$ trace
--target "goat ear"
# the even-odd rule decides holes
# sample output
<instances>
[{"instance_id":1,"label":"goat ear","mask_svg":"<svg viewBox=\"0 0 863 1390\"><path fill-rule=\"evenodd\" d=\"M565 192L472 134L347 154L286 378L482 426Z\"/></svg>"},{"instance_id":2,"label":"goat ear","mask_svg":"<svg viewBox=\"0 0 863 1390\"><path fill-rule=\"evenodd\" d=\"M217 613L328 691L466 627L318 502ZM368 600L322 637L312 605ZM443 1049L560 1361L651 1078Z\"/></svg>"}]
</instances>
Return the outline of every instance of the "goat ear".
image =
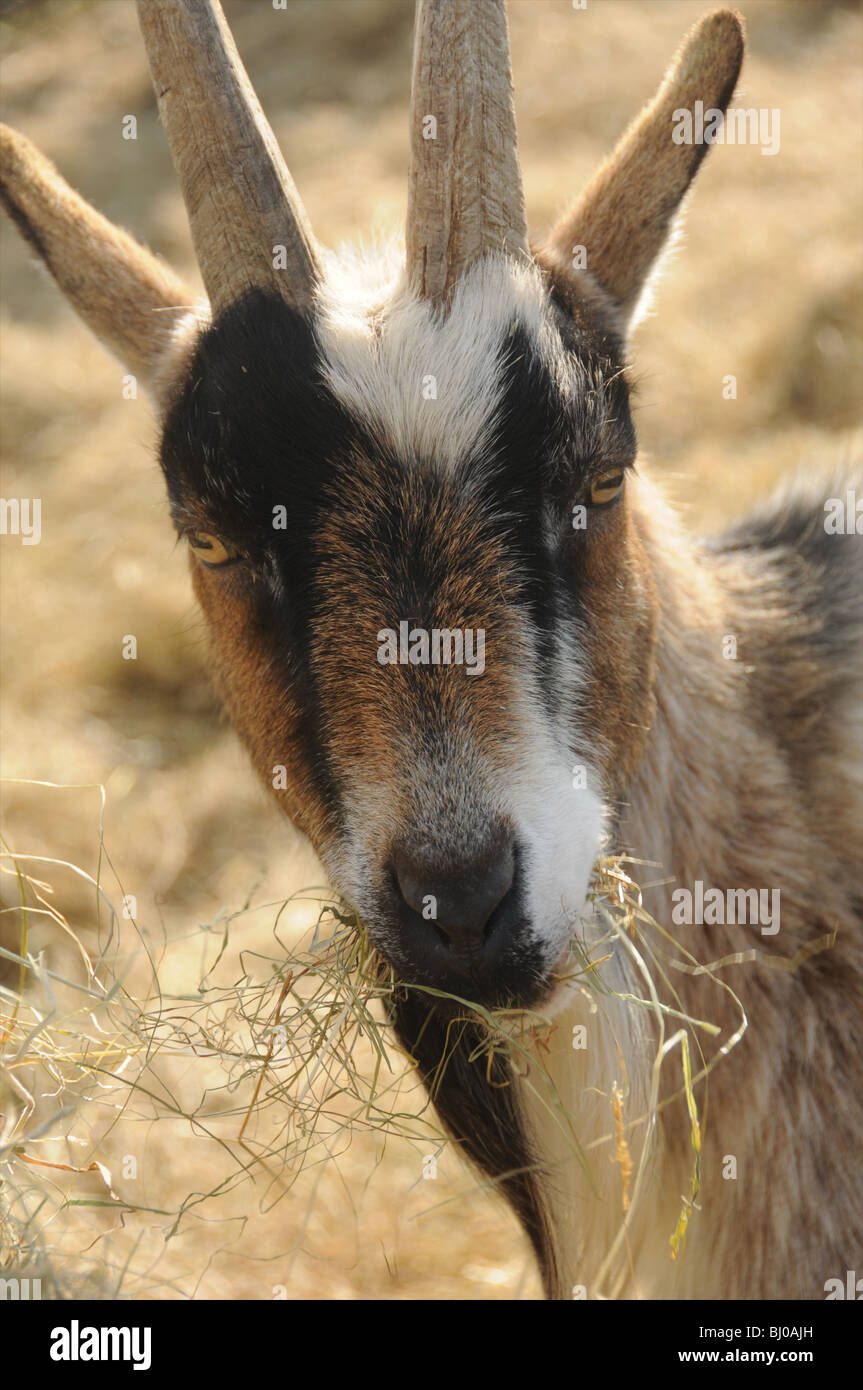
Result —
<instances>
[{"instance_id":1,"label":"goat ear","mask_svg":"<svg viewBox=\"0 0 863 1390\"><path fill-rule=\"evenodd\" d=\"M64 181L56 169L29 140L13 129L0 124L0 199L23 236L40 256L70 303L100 340L134 373L144 387L161 400L171 386L165 374L179 323L194 309L195 296L168 267L96 211Z\"/></svg>"},{"instance_id":2,"label":"goat ear","mask_svg":"<svg viewBox=\"0 0 863 1390\"><path fill-rule=\"evenodd\" d=\"M675 111L693 110L695 101L724 112L731 98L741 66L744 48L742 16L725 8L708 14L692 28L682 43L657 94L625 132L614 151L553 230L545 246L538 249L539 261L546 266L564 299L577 290L582 270L573 268L575 248L584 247L587 272L615 301L626 324L632 319L655 262L669 239L675 215L710 145L674 142Z\"/></svg>"}]
</instances>

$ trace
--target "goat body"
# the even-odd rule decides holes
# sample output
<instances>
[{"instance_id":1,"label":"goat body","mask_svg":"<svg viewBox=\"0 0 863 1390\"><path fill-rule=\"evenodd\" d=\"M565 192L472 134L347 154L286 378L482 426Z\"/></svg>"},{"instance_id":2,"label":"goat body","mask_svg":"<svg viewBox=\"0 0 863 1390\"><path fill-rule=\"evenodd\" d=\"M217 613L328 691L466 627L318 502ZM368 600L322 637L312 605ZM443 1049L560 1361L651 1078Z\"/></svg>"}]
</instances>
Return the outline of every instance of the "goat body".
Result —
<instances>
[{"instance_id":1,"label":"goat body","mask_svg":"<svg viewBox=\"0 0 863 1390\"><path fill-rule=\"evenodd\" d=\"M151 390L162 417L161 457L175 526L189 544L192 581L211 633L214 678L255 765L404 982L391 1021L423 1075L449 1133L508 1197L533 1241L550 1297L822 1298L828 1281L860 1266L863 1196L856 1173L863 1127L859 1079L863 985L861 916L863 579L855 499L863 490L859 469L793 486L758 515L707 544L690 539L640 469L629 406L627 337L707 145L673 138L680 109L726 110L743 60L742 21L729 9L707 15L685 40L656 96L543 244L528 244L517 156L505 13L499 0L427 0L417 9L406 261L333 259L318 246L215 0L139 0L142 28L210 302L197 300L168 269L87 206L20 134L2 131L2 196L8 210L85 320ZM649 915L680 942L659 983L660 936L606 940L587 893L598 857L626 850ZM529 1064L515 1070L502 1052L471 1061L484 1026L479 1017L409 985L504 1010L536 1010L554 1023L525 1033ZM381 641L416 631L482 637L483 665L421 660L424 644L381 662ZM673 928L675 893L771 905L770 924L712 918ZM559 972L574 935L591 964L590 991Z\"/></svg>"}]
</instances>

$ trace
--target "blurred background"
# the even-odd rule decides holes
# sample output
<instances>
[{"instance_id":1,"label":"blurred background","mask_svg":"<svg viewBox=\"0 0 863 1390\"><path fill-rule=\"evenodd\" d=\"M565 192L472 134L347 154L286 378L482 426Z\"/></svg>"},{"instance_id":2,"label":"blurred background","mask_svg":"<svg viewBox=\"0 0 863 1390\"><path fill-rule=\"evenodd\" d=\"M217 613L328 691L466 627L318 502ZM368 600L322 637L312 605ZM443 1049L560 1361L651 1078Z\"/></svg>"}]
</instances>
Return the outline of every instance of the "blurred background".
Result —
<instances>
[{"instance_id":1,"label":"blurred background","mask_svg":"<svg viewBox=\"0 0 863 1390\"><path fill-rule=\"evenodd\" d=\"M161 962L164 990L192 989L219 944L208 929L222 909L281 900L322 877L310 850L274 812L215 706L183 551L175 546L155 457L155 425L146 399L123 400L121 368L92 339L5 219L0 226L3 497L42 497L42 543L2 539L2 748L4 777L68 784L68 790L6 784L3 833L14 851L56 858L97 874L100 783L107 789L104 835L115 894L130 893ZM781 143L774 157L751 145L715 148L697 179L683 238L634 343L637 425L646 462L695 527L714 530L788 475L859 449L863 331L861 327L861 87L863 32L859 5L828 0L743 0L749 51L734 105L779 110ZM125 1292L160 1297L268 1298L282 1284L290 1298L514 1298L540 1295L526 1244L508 1212L447 1152L436 1184L422 1181L420 1149L364 1135L270 1208L253 1186L183 1223L167 1242L165 1218L137 1212L122 1226L98 1210L60 1212L50 1238L73 1274L86 1275L81 1253L97 1237L108 1269L127 1268ZM321 240L330 245L388 235L403 222L406 197L407 123L413 7L409 0L290 0L284 12L264 0L224 0L228 21ZM34 140L88 199L198 283L184 212L157 114L131 0L2 0L2 117ZM580 11L567 0L509 0L517 113L529 224L541 232L590 173L658 83L684 31L712 6L699 0L592 0ZM115 1167L131 1149L140 1159L137 1202L172 1212L206 1181L212 1149L189 1129L96 1112L76 1135L74 1165L96 1158ZM55 901L94 950L93 891L70 871L51 867ZM236 967L237 951L269 938L269 925L253 916L241 923L223 966ZM34 921L29 948L58 963L66 949L52 924ZM307 928L313 909L300 901L283 918L288 935ZM176 1088L198 1085L193 1058L162 1077ZM18 950L18 915L0 915L0 942ZM57 1183L86 1193L96 1181L56 1173ZM122 139L123 116L137 116L138 139ZM126 635L137 637L138 660L121 659ZM722 398L727 375L737 378L737 399ZM18 974L0 957L0 985Z\"/></svg>"}]
</instances>

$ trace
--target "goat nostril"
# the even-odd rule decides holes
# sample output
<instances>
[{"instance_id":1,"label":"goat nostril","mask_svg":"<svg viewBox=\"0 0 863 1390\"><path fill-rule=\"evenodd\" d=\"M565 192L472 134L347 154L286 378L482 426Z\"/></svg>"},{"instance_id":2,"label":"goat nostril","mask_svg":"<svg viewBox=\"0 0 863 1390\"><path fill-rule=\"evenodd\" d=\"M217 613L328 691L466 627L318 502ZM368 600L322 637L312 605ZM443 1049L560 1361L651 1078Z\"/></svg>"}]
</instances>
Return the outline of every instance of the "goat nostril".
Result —
<instances>
[{"instance_id":1,"label":"goat nostril","mask_svg":"<svg viewBox=\"0 0 863 1390\"><path fill-rule=\"evenodd\" d=\"M507 839L481 858L448 865L423 865L406 852L396 851L393 857L393 880L399 896L412 913L434 927L436 936L451 949L466 953L482 948L488 941L500 916L498 912L511 892L516 876L516 858L514 841Z\"/></svg>"}]
</instances>

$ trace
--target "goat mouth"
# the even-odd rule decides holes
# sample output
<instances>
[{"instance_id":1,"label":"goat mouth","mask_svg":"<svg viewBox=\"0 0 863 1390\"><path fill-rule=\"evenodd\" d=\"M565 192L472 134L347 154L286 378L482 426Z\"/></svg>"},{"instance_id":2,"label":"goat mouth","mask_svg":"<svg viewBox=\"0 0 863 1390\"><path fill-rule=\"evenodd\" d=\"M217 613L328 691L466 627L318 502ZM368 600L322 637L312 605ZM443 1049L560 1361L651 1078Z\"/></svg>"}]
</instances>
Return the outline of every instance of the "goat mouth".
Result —
<instances>
[{"instance_id":1,"label":"goat mouth","mask_svg":"<svg viewBox=\"0 0 863 1390\"><path fill-rule=\"evenodd\" d=\"M551 975L539 971L533 959L529 961L512 960L489 972L473 970L465 974L448 971L418 969L415 965L401 961L395 964L400 987L423 998L438 1015L448 1020L475 1012L540 1008L548 993L556 984Z\"/></svg>"}]
</instances>

